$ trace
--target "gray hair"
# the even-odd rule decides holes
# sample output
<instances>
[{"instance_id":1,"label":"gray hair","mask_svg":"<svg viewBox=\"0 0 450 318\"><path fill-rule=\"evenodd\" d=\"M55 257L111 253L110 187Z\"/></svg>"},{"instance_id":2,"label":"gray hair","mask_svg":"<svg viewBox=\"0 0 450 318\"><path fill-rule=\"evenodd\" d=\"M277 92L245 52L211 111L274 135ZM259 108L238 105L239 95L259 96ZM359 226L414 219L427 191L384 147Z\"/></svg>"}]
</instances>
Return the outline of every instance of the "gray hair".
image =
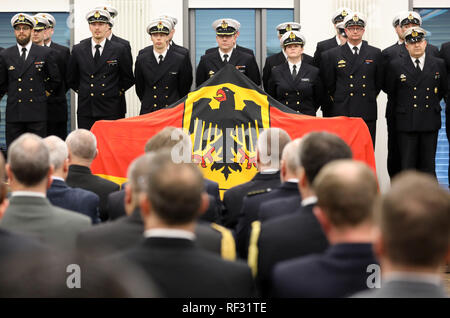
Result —
<instances>
[{"instance_id":1,"label":"gray hair","mask_svg":"<svg viewBox=\"0 0 450 318\"><path fill-rule=\"evenodd\" d=\"M66 143L71 153L72 154L77 157L88 160L93 160L97 153L97 142L96 138L94 134L88 130L84 129L78 129L71 132L66 139Z\"/></svg>"},{"instance_id":2,"label":"gray hair","mask_svg":"<svg viewBox=\"0 0 450 318\"><path fill-rule=\"evenodd\" d=\"M285 161L287 170L292 173L296 173L297 169L301 166L300 158L299 158L298 154L301 150L301 138L296 138L298 139L293 140L287 144L283 150L282 155L282 160L284 160Z\"/></svg>"},{"instance_id":3,"label":"gray hair","mask_svg":"<svg viewBox=\"0 0 450 318\"><path fill-rule=\"evenodd\" d=\"M25 133L15 140L10 146L8 150L8 157L7 161L15 178L22 184L26 186L35 186L44 180L47 175L50 168L50 158L49 151L42 138L34 134L29 133Z\"/></svg>"},{"instance_id":4,"label":"gray hair","mask_svg":"<svg viewBox=\"0 0 450 318\"><path fill-rule=\"evenodd\" d=\"M49 150L50 158L50 162L54 167L55 170L60 168L63 166L64 162L68 157L68 148L65 142L60 138L56 136L52 135L45 138L44 141Z\"/></svg>"},{"instance_id":5,"label":"gray hair","mask_svg":"<svg viewBox=\"0 0 450 318\"><path fill-rule=\"evenodd\" d=\"M257 151L260 157L260 161L262 165L279 168L279 164L284 147L292 140L284 129L278 128L269 128L262 131L259 135L257 142Z\"/></svg>"},{"instance_id":6,"label":"gray hair","mask_svg":"<svg viewBox=\"0 0 450 318\"><path fill-rule=\"evenodd\" d=\"M145 191L144 183L142 182L149 173L151 165L152 155L150 154L144 154L135 159L129 166L127 172L127 176L129 184L133 193L137 194L138 193Z\"/></svg>"}]
</instances>

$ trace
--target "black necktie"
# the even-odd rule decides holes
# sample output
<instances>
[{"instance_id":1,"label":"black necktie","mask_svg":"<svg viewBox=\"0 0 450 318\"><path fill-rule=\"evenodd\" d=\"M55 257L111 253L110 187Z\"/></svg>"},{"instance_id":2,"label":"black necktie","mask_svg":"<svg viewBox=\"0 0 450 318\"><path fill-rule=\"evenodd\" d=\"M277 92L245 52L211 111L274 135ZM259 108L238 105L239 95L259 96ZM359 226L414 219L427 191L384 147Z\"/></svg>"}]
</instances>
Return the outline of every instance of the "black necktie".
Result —
<instances>
[{"instance_id":1,"label":"black necktie","mask_svg":"<svg viewBox=\"0 0 450 318\"><path fill-rule=\"evenodd\" d=\"M354 46L353 48L355 56L356 55L358 55L358 47Z\"/></svg>"},{"instance_id":2,"label":"black necktie","mask_svg":"<svg viewBox=\"0 0 450 318\"><path fill-rule=\"evenodd\" d=\"M228 59L229 55L227 54L225 54L223 55L224 59L224 63L228 63Z\"/></svg>"},{"instance_id":3,"label":"black necktie","mask_svg":"<svg viewBox=\"0 0 450 318\"><path fill-rule=\"evenodd\" d=\"M295 79L297 75L296 65L293 65L292 77L295 81Z\"/></svg>"},{"instance_id":4,"label":"black necktie","mask_svg":"<svg viewBox=\"0 0 450 318\"><path fill-rule=\"evenodd\" d=\"M420 64L420 60L418 59L415 60L416 66L416 70L419 72L421 72Z\"/></svg>"},{"instance_id":5,"label":"black necktie","mask_svg":"<svg viewBox=\"0 0 450 318\"><path fill-rule=\"evenodd\" d=\"M22 48L21 60L23 64L24 63L26 59L26 53L27 49L26 48Z\"/></svg>"},{"instance_id":6,"label":"black necktie","mask_svg":"<svg viewBox=\"0 0 450 318\"><path fill-rule=\"evenodd\" d=\"M97 64L100 58L100 50L99 50L101 46L102 45L97 44L96 46L95 44L95 49L96 49L94 57L94 61L96 65Z\"/></svg>"},{"instance_id":7,"label":"black necktie","mask_svg":"<svg viewBox=\"0 0 450 318\"><path fill-rule=\"evenodd\" d=\"M163 55L159 55L159 62L158 62L160 65L163 60Z\"/></svg>"}]
</instances>

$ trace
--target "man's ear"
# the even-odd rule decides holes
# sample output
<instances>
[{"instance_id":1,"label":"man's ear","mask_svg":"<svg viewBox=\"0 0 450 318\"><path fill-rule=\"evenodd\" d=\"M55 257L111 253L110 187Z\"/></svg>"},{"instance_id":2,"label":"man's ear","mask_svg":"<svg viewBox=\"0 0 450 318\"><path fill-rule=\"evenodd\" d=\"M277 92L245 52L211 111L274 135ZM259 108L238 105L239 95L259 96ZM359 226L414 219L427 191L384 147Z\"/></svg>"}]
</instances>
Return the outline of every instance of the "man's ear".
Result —
<instances>
[{"instance_id":1,"label":"man's ear","mask_svg":"<svg viewBox=\"0 0 450 318\"><path fill-rule=\"evenodd\" d=\"M140 194L139 199L139 204L141 216L143 221L145 221L151 214L151 204L145 194Z\"/></svg>"},{"instance_id":2,"label":"man's ear","mask_svg":"<svg viewBox=\"0 0 450 318\"><path fill-rule=\"evenodd\" d=\"M381 232L379 228L375 228L374 231L374 237L373 250L376 257L379 261L383 258L386 253L386 248L385 250L384 241Z\"/></svg>"},{"instance_id":3,"label":"man's ear","mask_svg":"<svg viewBox=\"0 0 450 318\"><path fill-rule=\"evenodd\" d=\"M51 164L48 171L47 176L47 183L46 188L48 189L50 188L53 181L52 175L54 171L54 167L53 164Z\"/></svg>"},{"instance_id":4,"label":"man's ear","mask_svg":"<svg viewBox=\"0 0 450 318\"><path fill-rule=\"evenodd\" d=\"M324 212L320 207L316 205L316 206L313 207L313 212L321 226L324 233L327 234L329 233L331 228L331 224L328 218Z\"/></svg>"},{"instance_id":5,"label":"man's ear","mask_svg":"<svg viewBox=\"0 0 450 318\"><path fill-rule=\"evenodd\" d=\"M210 204L210 196L205 192L203 192L201 198L201 204L199 210L198 216L200 216L204 214L208 209Z\"/></svg>"},{"instance_id":6,"label":"man's ear","mask_svg":"<svg viewBox=\"0 0 450 318\"><path fill-rule=\"evenodd\" d=\"M12 179L13 181L13 174L11 170L10 164L7 163L5 166L5 168L6 174L9 182L10 184Z\"/></svg>"}]
</instances>

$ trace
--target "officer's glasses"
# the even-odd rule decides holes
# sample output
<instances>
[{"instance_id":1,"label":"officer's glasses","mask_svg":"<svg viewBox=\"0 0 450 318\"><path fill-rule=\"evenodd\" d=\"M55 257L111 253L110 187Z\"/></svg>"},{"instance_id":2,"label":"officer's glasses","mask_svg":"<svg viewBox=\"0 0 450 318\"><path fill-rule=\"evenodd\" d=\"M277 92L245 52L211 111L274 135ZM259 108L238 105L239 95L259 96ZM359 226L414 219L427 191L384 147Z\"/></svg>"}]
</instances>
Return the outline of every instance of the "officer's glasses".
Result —
<instances>
[{"instance_id":1,"label":"officer's glasses","mask_svg":"<svg viewBox=\"0 0 450 318\"><path fill-rule=\"evenodd\" d=\"M29 26L15 26L14 29L16 31L27 31L31 29Z\"/></svg>"}]
</instances>

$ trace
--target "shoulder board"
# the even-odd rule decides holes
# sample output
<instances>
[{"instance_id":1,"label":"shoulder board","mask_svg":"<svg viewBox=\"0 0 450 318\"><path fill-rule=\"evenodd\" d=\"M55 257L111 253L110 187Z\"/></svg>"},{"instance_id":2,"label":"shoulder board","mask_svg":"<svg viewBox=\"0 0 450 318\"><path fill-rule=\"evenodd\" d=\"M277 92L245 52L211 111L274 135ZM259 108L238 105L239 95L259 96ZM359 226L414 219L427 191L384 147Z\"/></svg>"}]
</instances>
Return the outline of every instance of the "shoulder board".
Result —
<instances>
[{"instance_id":1,"label":"shoulder board","mask_svg":"<svg viewBox=\"0 0 450 318\"><path fill-rule=\"evenodd\" d=\"M262 189L251 191L247 193L247 196L253 196L265 193L271 192L273 190L270 188L265 188L267 189Z\"/></svg>"}]
</instances>

